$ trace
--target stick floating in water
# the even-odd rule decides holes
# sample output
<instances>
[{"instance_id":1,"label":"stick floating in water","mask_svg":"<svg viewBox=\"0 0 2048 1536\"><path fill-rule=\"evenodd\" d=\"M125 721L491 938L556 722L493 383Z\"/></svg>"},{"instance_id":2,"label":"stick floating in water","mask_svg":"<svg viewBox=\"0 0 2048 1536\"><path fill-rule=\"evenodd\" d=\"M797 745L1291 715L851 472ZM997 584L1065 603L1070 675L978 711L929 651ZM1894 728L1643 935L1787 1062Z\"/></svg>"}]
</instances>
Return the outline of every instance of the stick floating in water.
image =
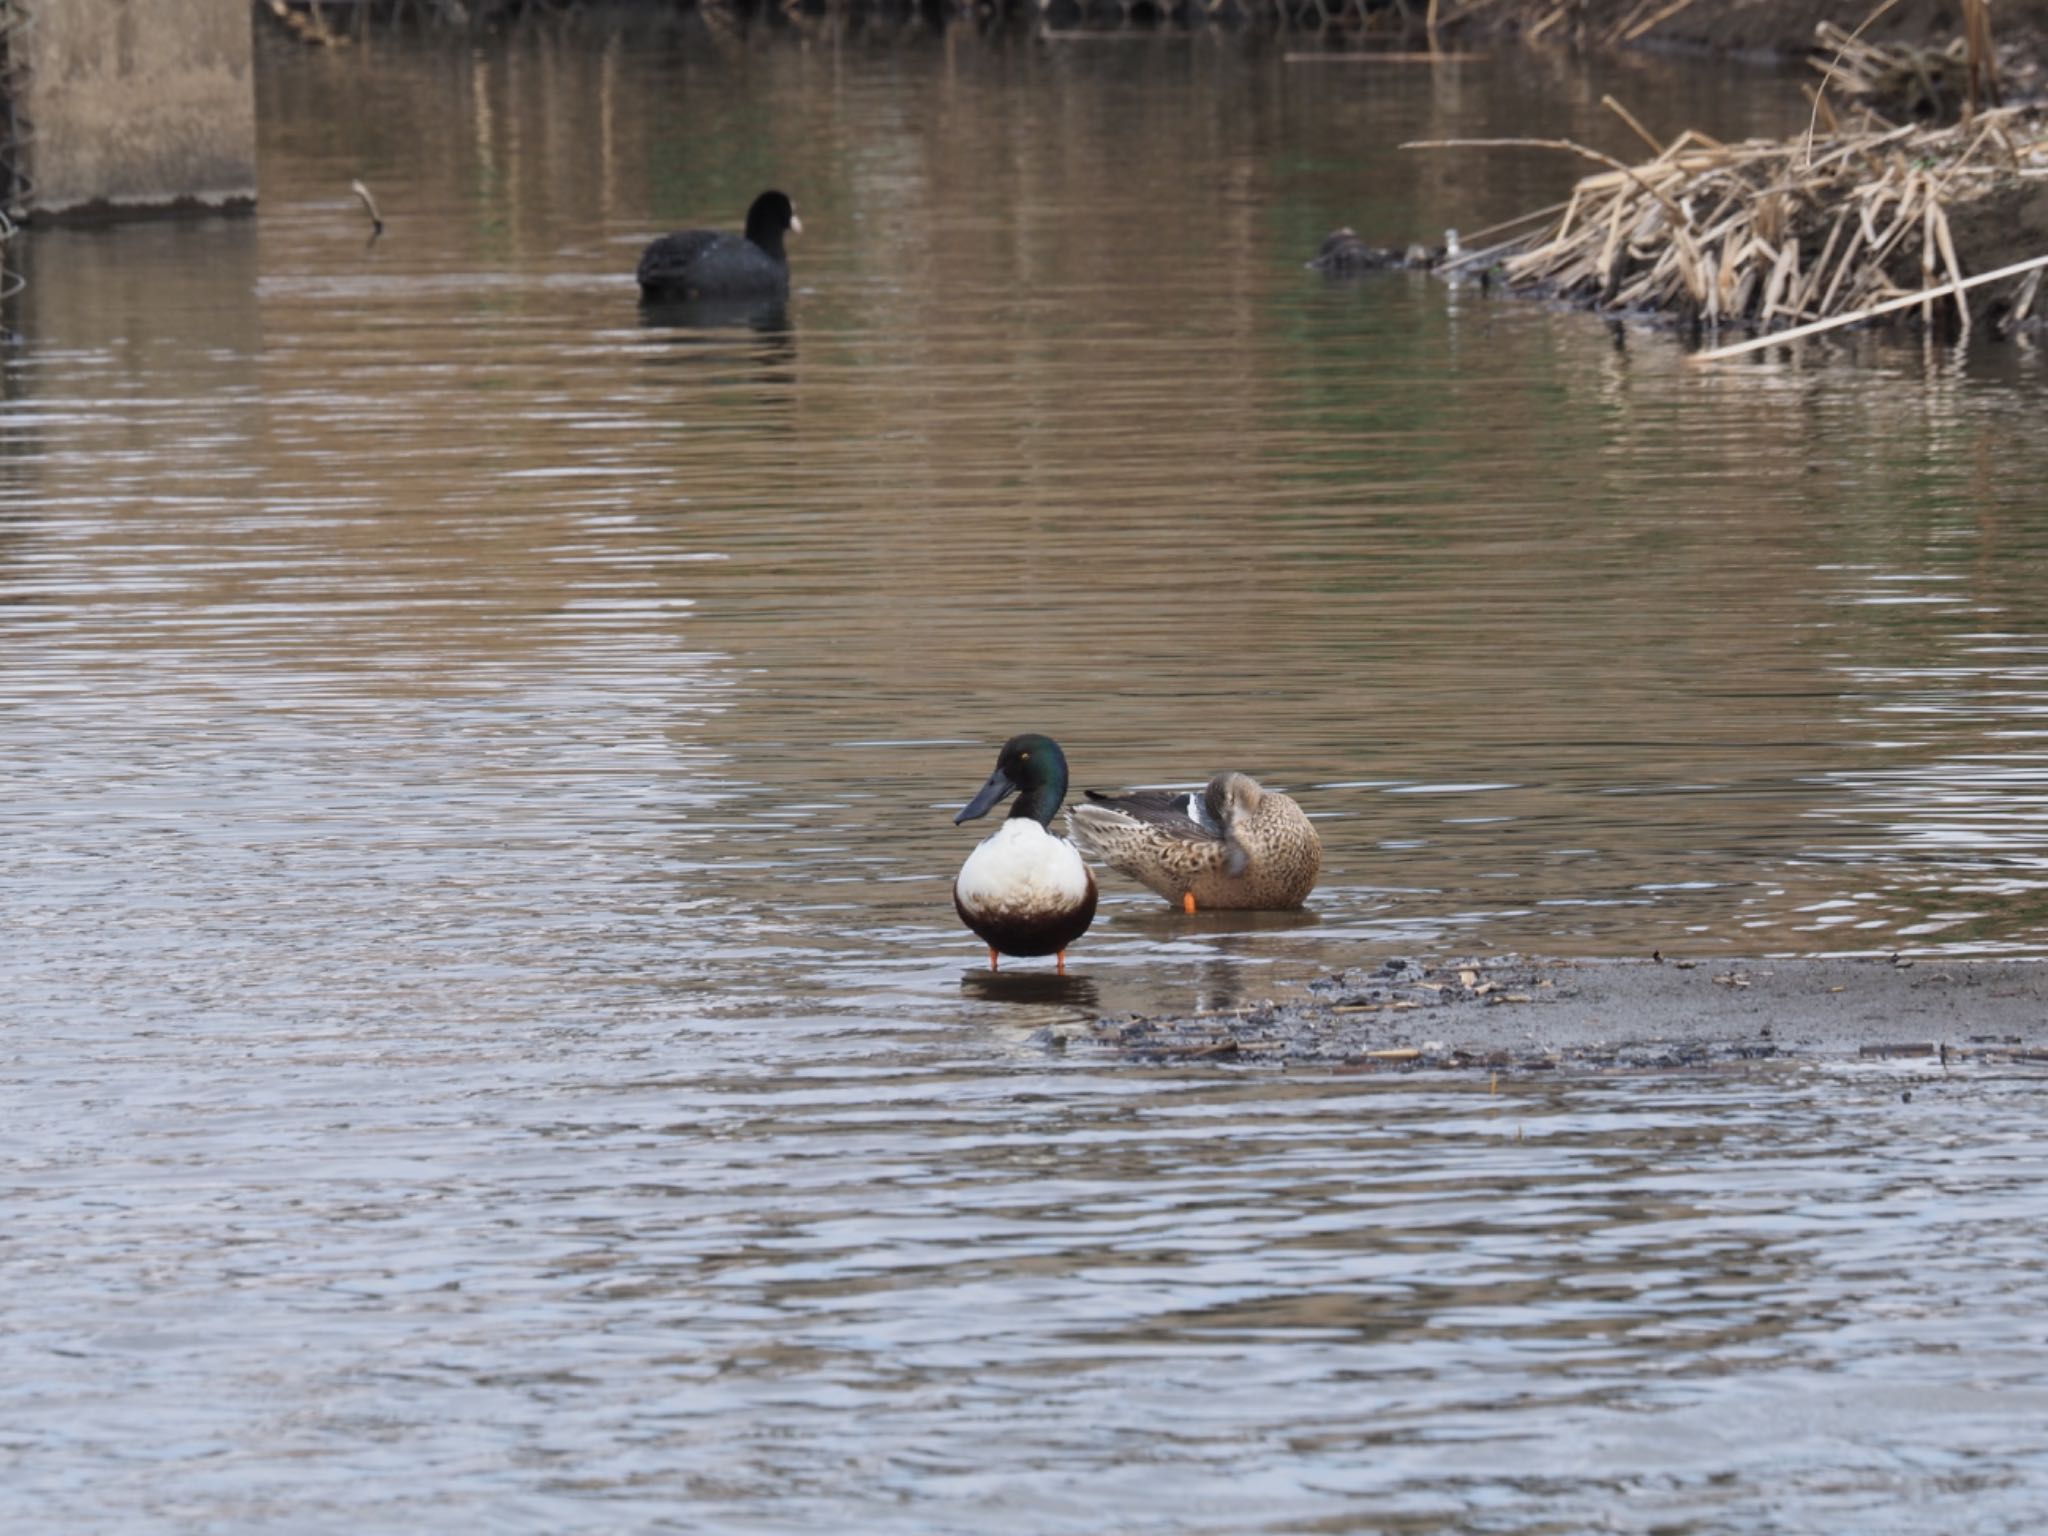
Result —
<instances>
[{"instance_id":1,"label":"stick floating in water","mask_svg":"<svg viewBox=\"0 0 2048 1536\"><path fill-rule=\"evenodd\" d=\"M2048 266L2048 254L1957 281L1949 281L1845 314L1805 324L1691 355L1692 362L1717 361L1852 324L1861 320L1888 313L2030 271Z\"/></svg>"},{"instance_id":2,"label":"stick floating in water","mask_svg":"<svg viewBox=\"0 0 2048 1536\"><path fill-rule=\"evenodd\" d=\"M384 224L372 194L362 181L358 179L351 182L351 190L361 201L372 219L373 229L373 239L383 233Z\"/></svg>"}]
</instances>

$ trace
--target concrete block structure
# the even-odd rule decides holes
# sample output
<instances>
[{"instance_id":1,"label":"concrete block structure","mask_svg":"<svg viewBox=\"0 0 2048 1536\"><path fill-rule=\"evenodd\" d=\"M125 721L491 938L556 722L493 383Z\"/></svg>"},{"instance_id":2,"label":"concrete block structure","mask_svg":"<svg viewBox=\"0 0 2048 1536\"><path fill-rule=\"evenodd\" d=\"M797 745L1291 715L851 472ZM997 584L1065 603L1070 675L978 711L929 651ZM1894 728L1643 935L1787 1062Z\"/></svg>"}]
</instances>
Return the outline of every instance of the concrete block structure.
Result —
<instances>
[{"instance_id":1,"label":"concrete block structure","mask_svg":"<svg viewBox=\"0 0 2048 1536\"><path fill-rule=\"evenodd\" d=\"M180 209L252 207L256 193L252 14L248 0L0 0L0 27L4 27L8 111L15 124L13 211L33 219L118 217Z\"/></svg>"}]
</instances>

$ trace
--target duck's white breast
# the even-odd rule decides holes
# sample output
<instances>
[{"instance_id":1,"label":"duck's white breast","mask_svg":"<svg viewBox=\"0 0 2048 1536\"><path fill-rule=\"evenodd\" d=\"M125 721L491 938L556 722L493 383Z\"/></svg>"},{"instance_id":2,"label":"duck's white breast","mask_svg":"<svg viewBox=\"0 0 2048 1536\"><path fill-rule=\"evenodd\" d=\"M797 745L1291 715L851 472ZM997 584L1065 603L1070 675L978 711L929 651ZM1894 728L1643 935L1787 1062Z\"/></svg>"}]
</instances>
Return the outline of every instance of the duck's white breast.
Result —
<instances>
[{"instance_id":1,"label":"duck's white breast","mask_svg":"<svg viewBox=\"0 0 2048 1536\"><path fill-rule=\"evenodd\" d=\"M1086 900L1090 884L1088 870L1074 846L1027 817L1013 817L979 845L962 865L955 887L956 898L968 912L1022 914L1071 910Z\"/></svg>"}]
</instances>

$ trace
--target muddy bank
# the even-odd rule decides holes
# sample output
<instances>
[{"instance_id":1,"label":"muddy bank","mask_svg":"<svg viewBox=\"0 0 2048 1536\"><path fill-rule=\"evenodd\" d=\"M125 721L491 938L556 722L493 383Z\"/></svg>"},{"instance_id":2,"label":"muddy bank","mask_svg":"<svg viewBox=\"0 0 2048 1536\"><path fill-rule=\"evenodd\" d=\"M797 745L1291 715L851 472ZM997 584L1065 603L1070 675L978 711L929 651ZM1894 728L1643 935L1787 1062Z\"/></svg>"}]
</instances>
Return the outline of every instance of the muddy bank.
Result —
<instances>
[{"instance_id":1,"label":"muddy bank","mask_svg":"<svg viewBox=\"0 0 2048 1536\"><path fill-rule=\"evenodd\" d=\"M1048 1049L1159 1062L1215 1061L1328 1068L1354 1072L1437 1070L1688 1069L1789 1058L1927 1059L1948 1064L2029 1062L2048 1072L2048 964L2025 962L1853 959L1610 962L1497 958L1435 964L1400 958L1309 982L1299 995L1222 1013L1115 1017L1042 1031L1037 1040Z\"/></svg>"},{"instance_id":2,"label":"muddy bank","mask_svg":"<svg viewBox=\"0 0 2048 1536\"><path fill-rule=\"evenodd\" d=\"M673 27L678 17L693 18L724 34L749 26L800 31L855 29L879 34L966 24L982 29L1027 28L1055 35L1076 31L1204 30L1238 36L1260 46L1276 35L1290 44L1427 44L1430 7L1425 0L775 0L467 0L462 4L416 0L259 0L256 14L283 34L317 46L346 45L377 29L495 30L527 22L558 26L564 17ZM1438 43L1460 45L1516 41L1583 48L1657 48L1765 58L1795 57L1809 50L1821 21L1856 29L1876 4L1845 5L1824 0L1442 0L1436 8ZM1875 40L1938 44L1961 30L1961 0L1901 0L1869 23L1862 35ZM1999 0L1994 28L1999 42L2028 48L2048 41L2048 0Z\"/></svg>"},{"instance_id":3,"label":"muddy bank","mask_svg":"<svg viewBox=\"0 0 2048 1536\"><path fill-rule=\"evenodd\" d=\"M1812 49L1816 28L1825 21L1854 30L1877 8L1875 2L1847 5L1820 0L1620 0L1471 0L1467 3L1440 6L1440 37L1468 42L1508 38L1585 47L1665 48L1759 57L1797 57ZM1870 23L1862 35L1871 40L1940 45L1962 30L1960 0L1901 0ZM2048 0L2001 0L1995 12L1995 35L2001 44L2035 47L2048 39Z\"/></svg>"}]
</instances>

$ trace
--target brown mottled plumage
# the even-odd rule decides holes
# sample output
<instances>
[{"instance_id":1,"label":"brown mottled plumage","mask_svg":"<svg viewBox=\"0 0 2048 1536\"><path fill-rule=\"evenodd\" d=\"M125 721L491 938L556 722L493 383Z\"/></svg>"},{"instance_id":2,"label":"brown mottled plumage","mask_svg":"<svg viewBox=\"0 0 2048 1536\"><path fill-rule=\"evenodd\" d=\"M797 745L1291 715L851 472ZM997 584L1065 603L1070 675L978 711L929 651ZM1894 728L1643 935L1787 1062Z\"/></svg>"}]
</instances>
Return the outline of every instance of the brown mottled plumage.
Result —
<instances>
[{"instance_id":1,"label":"brown mottled plumage","mask_svg":"<svg viewBox=\"0 0 2048 1536\"><path fill-rule=\"evenodd\" d=\"M1171 902L1190 910L1299 908L1312 891L1321 863L1321 843L1311 823L1291 797L1264 789L1247 774L1228 772L1213 777L1202 794L1147 791L1115 797L1089 790L1087 803L1072 806L1066 815L1070 838L1082 852L1136 879Z\"/></svg>"}]
</instances>

